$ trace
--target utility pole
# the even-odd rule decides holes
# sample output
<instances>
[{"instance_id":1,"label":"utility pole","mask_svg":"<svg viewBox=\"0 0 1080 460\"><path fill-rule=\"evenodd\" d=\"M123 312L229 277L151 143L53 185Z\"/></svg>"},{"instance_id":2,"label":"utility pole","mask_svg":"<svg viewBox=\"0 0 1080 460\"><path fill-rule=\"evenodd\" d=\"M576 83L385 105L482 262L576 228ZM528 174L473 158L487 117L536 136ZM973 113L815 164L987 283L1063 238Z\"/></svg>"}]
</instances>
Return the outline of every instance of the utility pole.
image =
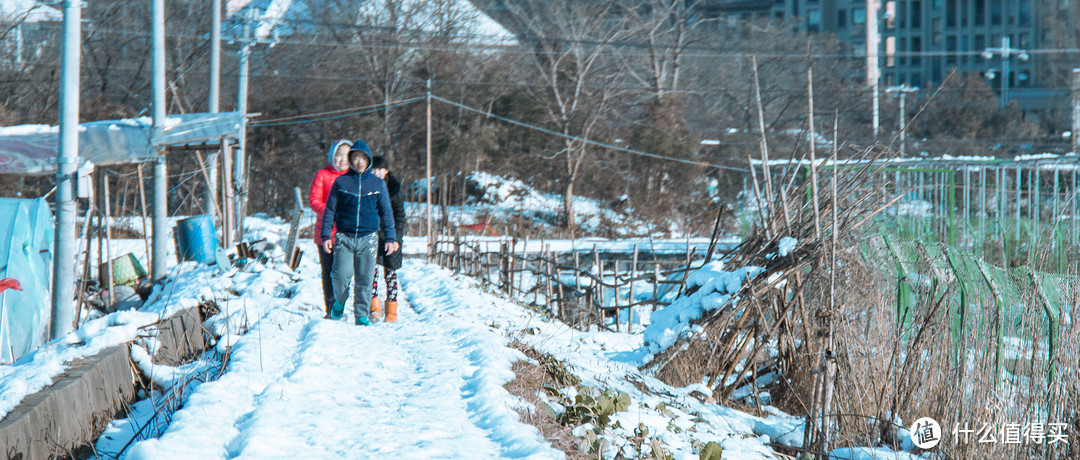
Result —
<instances>
[{"instance_id":1,"label":"utility pole","mask_svg":"<svg viewBox=\"0 0 1080 460\"><path fill-rule=\"evenodd\" d=\"M1071 135L1073 146L1073 152L1080 155L1080 68L1075 68L1072 72L1073 79L1072 80L1072 130Z\"/></svg>"},{"instance_id":2,"label":"utility pole","mask_svg":"<svg viewBox=\"0 0 1080 460\"><path fill-rule=\"evenodd\" d=\"M900 145L900 157L906 157L906 134L907 130L906 113L906 95L917 92L920 88L904 84L891 87L886 89L886 94L895 94L899 96L899 103L898 130Z\"/></svg>"},{"instance_id":3,"label":"utility pole","mask_svg":"<svg viewBox=\"0 0 1080 460\"><path fill-rule=\"evenodd\" d=\"M426 82L426 123L427 127L426 144L426 181L425 185L427 205L427 211L428 261L431 261L434 253L434 241L432 217L431 209L432 209L432 149L432 108L431 81L429 77Z\"/></svg>"},{"instance_id":4,"label":"utility pole","mask_svg":"<svg viewBox=\"0 0 1080 460\"><path fill-rule=\"evenodd\" d=\"M165 101L165 23L164 0L152 0L152 132L151 139L159 136L165 125L166 110ZM153 280L158 280L165 277L167 270L166 230L168 217L167 204L167 175L166 158L163 151L159 151L153 170L153 219L151 271Z\"/></svg>"},{"instance_id":5,"label":"utility pole","mask_svg":"<svg viewBox=\"0 0 1080 460\"><path fill-rule=\"evenodd\" d=\"M1010 39L1006 34L1002 39L1000 48L986 48L982 54L983 58L987 60L992 59L994 55L1000 55L1002 63L1001 66L1001 95L999 104L1000 108L1005 108L1008 103L1008 93L1010 82L1010 58L1014 56L1023 61L1027 61L1029 56L1026 50L1010 47ZM994 78L994 70L986 73L987 78Z\"/></svg>"},{"instance_id":6,"label":"utility pole","mask_svg":"<svg viewBox=\"0 0 1080 460\"><path fill-rule=\"evenodd\" d=\"M213 113L219 112L221 38L221 0L212 0L212 11L209 82L208 99L208 112ZM213 216L217 210L215 205L218 179L217 163L218 159L218 153L208 153L206 160L206 165L208 180L204 194L204 213ZM221 138L221 142L226 142L225 138Z\"/></svg>"},{"instance_id":7,"label":"utility pole","mask_svg":"<svg viewBox=\"0 0 1080 460\"><path fill-rule=\"evenodd\" d=\"M62 3L63 11L63 26L60 97L59 106L59 145L57 161L55 209L57 219L54 234L53 278L51 306L51 338L63 337L74 329L74 268L72 261L76 259L76 215L75 186L78 164L78 131L81 31L81 0L66 0Z\"/></svg>"},{"instance_id":8,"label":"utility pole","mask_svg":"<svg viewBox=\"0 0 1080 460\"><path fill-rule=\"evenodd\" d=\"M253 9L249 9L245 18L243 43L240 50L240 60L237 109L241 116L241 127L238 142L238 146L233 156L233 176L236 201L234 206L235 212L236 241L241 241L243 237L243 219L246 211L247 195L247 188L245 168L247 116L248 110L248 91L250 67L250 56L254 41L252 34L252 22L255 18Z\"/></svg>"},{"instance_id":9,"label":"utility pole","mask_svg":"<svg viewBox=\"0 0 1080 460\"><path fill-rule=\"evenodd\" d=\"M878 12L880 8L880 0L866 0L866 24L867 84L872 87L873 135L876 140L879 135L880 127L879 105L880 97L880 71L879 64L880 32L878 28Z\"/></svg>"}]
</instances>

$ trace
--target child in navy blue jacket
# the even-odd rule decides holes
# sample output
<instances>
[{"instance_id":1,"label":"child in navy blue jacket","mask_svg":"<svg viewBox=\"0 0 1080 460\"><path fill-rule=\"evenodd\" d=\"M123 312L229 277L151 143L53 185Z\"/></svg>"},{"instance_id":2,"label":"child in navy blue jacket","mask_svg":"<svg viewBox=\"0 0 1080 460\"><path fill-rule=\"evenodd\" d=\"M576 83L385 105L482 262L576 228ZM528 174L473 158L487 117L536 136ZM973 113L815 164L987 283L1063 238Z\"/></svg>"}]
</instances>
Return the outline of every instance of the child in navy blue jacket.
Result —
<instances>
[{"instance_id":1,"label":"child in navy blue jacket","mask_svg":"<svg viewBox=\"0 0 1080 460\"><path fill-rule=\"evenodd\" d=\"M371 282L374 273L380 230L383 236L386 254L393 254L399 246L396 240L393 214L385 182L368 170L371 163L371 150L363 140L355 140L349 152L350 170L335 180L328 195L320 232L324 251L333 253L332 283L335 301L329 315L330 319L340 319L344 310L344 304L348 297L350 278L354 278L354 301L355 323L359 325L370 325ZM330 234L332 228L336 228L335 238L331 241Z\"/></svg>"}]
</instances>

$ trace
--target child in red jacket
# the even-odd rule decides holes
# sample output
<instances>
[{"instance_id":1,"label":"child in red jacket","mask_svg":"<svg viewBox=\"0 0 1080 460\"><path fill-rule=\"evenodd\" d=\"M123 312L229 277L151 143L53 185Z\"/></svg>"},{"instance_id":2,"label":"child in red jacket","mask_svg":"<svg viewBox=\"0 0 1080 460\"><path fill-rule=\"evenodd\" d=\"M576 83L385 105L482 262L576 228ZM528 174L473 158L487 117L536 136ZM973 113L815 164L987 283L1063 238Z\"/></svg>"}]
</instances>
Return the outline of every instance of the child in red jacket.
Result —
<instances>
[{"instance_id":1,"label":"child in red jacket","mask_svg":"<svg viewBox=\"0 0 1080 460\"><path fill-rule=\"evenodd\" d=\"M337 178L349 170L348 152L353 143L348 140L338 140L331 145L328 154L329 164L317 172L311 185L309 193L309 202L311 209L315 212L317 219L314 229L314 241L319 248L318 252L322 273L322 283L326 313L328 318L334 301L331 277L333 255L322 250L323 242L320 233L326 200L332 185Z\"/></svg>"}]
</instances>

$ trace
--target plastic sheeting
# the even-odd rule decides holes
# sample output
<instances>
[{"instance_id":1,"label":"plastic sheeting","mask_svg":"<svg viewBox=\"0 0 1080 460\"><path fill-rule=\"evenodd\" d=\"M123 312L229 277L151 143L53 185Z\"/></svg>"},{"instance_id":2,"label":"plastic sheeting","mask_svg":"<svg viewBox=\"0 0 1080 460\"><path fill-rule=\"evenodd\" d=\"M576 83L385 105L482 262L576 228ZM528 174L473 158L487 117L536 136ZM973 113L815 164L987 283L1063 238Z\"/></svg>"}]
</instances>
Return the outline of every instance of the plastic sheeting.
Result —
<instances>
[{"instance_id":1,"label":"plastic sheeting","mask_svg":"<svg viewBox=\"0 0 1080 460\"><path fill-rule=\"evenodd\" d=\"M0 278L15 278L21 285L21 291L11 289L0 292L0 363L11 363L47 341L51 308L51 272L53 253L53 222L48 203L43 199L28 199L0 198Z\"/></svg>"},{"instance_id":2,"label":"plastic sheeting","mask_svg":"<svg viewBox=\"0 0 1080 460\"><path fill-rule=\"evenodd\" d=\"M90 122L79 124L79 163L88 161L100 165L123 164L145 161L156 157L159 149L171 146L217 144L221 138L236 139L241 128L242 116L238 112L200 113L168 116L162 129L155 133L151 126L152 120L146 117L131 119ZM59 141L59 127L44 125L23 125L0 128L0 174L54 174Z\"/></svg>"}]
</instances>

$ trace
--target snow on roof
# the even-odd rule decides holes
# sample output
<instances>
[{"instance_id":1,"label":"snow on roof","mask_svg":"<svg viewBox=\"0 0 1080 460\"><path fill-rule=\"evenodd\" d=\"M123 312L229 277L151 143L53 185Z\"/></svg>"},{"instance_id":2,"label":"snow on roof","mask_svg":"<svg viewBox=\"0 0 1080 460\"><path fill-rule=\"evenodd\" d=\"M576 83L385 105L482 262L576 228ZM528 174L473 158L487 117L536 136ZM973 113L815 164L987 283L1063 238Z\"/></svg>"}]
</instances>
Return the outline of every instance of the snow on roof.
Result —
<instances>
[{"instance_id":1,"label":"snow on roof","mask_svg":"<svg viewBox=\"0 0 1080 460\"><path fill-rule=\"evenodd\" d=\"M299 24L314 24L312 11L306 0L229 0L226 5L226 12L230 17L249 9L255 9L258 23L255 32L257 38L265 40L273 40L281 36L287 36L295 32ZM475 41L490 43L505 43L513 40L514 36L497 22L478 9L468 0L459 0L454 4L460 18L467 18L471 20L470 24L473 34L462 35ZM383 6L382 2L363 2L359 7L365 17L378 17ZM429 2L422 2L418 11L429 12L432 18L444 12L427 6ZM403 8L410 9L412 1L406 1ZM416 21L423 23L437 23L433 20Z\"/></svg>"},{"instance_id":2,"label":"snow on roof","mask_svg":"<svg viewBox=\"0 0 1080 460\"><path fill-rule=\"evenodd\" d=\"M36 0L4 0L0 2L0 22L26 22L33 23L38 22L61 21L63 17L62 11L55 7Z\"/></svg>"}]
</instances>

